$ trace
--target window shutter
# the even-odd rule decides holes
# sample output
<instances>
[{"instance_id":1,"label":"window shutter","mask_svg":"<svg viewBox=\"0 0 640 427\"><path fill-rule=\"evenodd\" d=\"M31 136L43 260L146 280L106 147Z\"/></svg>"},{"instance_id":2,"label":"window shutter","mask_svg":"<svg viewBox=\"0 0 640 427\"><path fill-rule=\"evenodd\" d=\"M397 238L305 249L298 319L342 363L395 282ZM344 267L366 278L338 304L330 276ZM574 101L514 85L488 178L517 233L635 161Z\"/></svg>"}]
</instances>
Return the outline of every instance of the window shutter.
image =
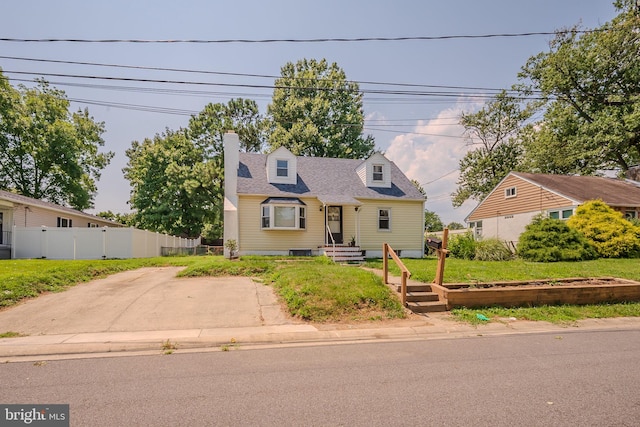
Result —
<instances>
[{"instance_id":1,"label":"window shutter","mask_svg":"<svg viewBox=\"0 0 640 427\"><path fill-rule=\"evenodd\" d=\"M57 227L61 227L61 218L59 217L57 217Z\"/></svg>"}]
</instances>

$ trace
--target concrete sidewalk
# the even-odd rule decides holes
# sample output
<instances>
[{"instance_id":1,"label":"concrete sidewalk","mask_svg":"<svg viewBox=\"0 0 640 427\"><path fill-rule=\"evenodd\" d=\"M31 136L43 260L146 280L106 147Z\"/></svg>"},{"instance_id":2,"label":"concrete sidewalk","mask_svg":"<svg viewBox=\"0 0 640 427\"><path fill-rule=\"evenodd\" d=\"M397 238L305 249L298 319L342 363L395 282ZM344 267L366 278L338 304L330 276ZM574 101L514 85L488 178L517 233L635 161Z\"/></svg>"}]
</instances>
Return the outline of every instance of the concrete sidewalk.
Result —
<instances>
[{"instance_id":1,"label":"concrete sidewalk","mask_svg":"<svg viewBox=\"0 0 640 427\"><path fill-rule=\"evenodd\" d=\"M116 274L106 278L78 285L64 292L44 295L0 312L0 333L11 331L27 335L22 337L0 339L0 362L113 356L118 355L151 354L289 345L329 344L389 340L420 340L543 332L568 333L577 328L554 325L544 322L531 322L506 319L477 326L456 322L446 313L434 313L427 316L409 315L408 319L362 324L307 324L289 318L283 311L271 288L243 277L223 278L175 278L178 268L148 268ZM640 328L640 318L619 318L580 321L576 326L580 329L621 329Z\"/></svg>"}]
</instances>

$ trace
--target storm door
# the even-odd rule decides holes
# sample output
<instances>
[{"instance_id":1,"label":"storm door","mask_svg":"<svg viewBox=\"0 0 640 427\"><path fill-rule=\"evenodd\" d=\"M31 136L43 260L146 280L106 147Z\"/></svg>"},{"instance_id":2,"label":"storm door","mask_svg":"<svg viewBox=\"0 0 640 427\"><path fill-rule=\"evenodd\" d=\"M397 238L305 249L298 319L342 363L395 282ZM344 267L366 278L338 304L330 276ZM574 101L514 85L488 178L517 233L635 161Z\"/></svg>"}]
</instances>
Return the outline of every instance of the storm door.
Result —
<instances>
[{"instance_id":1,"label":"storm door","mask_svg":"<svg viewBox=\"0 0 640 427\"><path fill-rule=\"evenodd\" d=\"M336 244L343 244L342 215L342 206L327 206L327 218L328 232L330 231L333 237L333 241L329 235L327 237L327 243L329 244L333 243L334 240Z\"/></svg>"}]
</instances>

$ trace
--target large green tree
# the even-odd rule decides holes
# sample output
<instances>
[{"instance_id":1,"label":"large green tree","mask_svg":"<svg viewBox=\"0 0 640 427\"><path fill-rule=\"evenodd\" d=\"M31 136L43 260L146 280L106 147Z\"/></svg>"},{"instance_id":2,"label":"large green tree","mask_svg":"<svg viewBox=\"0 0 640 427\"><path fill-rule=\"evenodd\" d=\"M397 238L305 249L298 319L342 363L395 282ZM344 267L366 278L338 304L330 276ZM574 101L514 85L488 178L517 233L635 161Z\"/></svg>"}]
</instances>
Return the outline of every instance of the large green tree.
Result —
<instances>
[{"instance_id":1,"label":"large green tree","mask_svg":"<svg viewBox=\"0 0 640 427\"><path fill-rule=\"evenodd\" d=\"M452 197L453 206L458 207L470 198L481 201L510 171L518 168L522 158L522 150L521 141L531 130L531 126L525 124L531 115L531 109L526 106L522 107L520 100L503 91L476 113L463 113L459 123L464 126L468 142L472 147L459 163L460 171L460 176L457 183L458 187Z\"/></svg>"},{"instance_id":2,"label":"large green tree","mask_svg":"<svg viewBox=\"0 0 640 427\"><path fill-rule=\"evenodd\" d=\"M619 0L614 3L620 13L613 20L592 31L584 33L577 27L567 31L559 32L550 44L550 50L531 57L519 75L526 85L526 93L543 97L545 114L543 120L530 144L526 145L528 169L539 172L591 174L600 169L618 169L625 171L631 166L640 162L640 14L636 0Z\"/></svg>"},{"instance_id":3,"label":"large green tree","mask_svg":"<svg viewBox=\"0 0 640 427\"><path fill-rule=\"evenodd\" d=\"M373 153L375 144L372 136L363 137L364 116L362 102L362 94L357 83L348 81L344 72L336 63L329 64L325 59L319 61L304 59L294 63L288 63L281 68L281 78L276 79L272 102L268 107L272 130L268 141L271 149L284 146L297 155L321 157L351 158L358 159L366 158Z\"/></svg>"},{"instance_id":4,"label":"large green tree","mask_svg":"<svg viewBox=\"0 0 640 427\"><path fill-rule=\"evenodd\" d=\"M130 182L132 189L129 203L136 211L136 224L142 228L187 237L195 237L199 235L213 208L214 198L212 171L205 162L204 151L196 146L188 137L185 130L174 131L167 130L162 134L158 134L152 139L145 139L142 143L134 141L126 153L129 160L127 165L123 170L126 179Z\"/></svg>"},{"instance_id":5,"label":"large green tree","mask_svg":"<svg viewBox=\"0 0 640 427\"><path fill-rule=\"evenodd\" d=\"M263 120L254 101L239 99L233 99L226 104L209 104L197 115L192 117L187 128L176 131L167 130L151 139L146 139L141 143L135 141L126 153L129 159L128 164L123 170L132 187L129 205L136 211L135 222L141 228L192 237L202 235L208 238L222 237L224 189L223 135L227 131L234 131L239 134L244 151L258 151L263 147L265 139Z\"/></svg>"},{"instance_id":6,"label":"large green tree","mask_svg":"<svg viewBox=\"0 0 640 427\"><path fill-rule=\"evenodd\" d=\"M20 85L17 90L11 86L0 70L0 188L38 199L82 210L93 206L93 200L96 189L96 181L113 156L113 152L98 152L104 143L101 136L104 131L104 123L94 121L87 109L69 113L70 104L64 92L51 87L42 79L36 87L30 88Z\"/></svg>"}]
</instances>

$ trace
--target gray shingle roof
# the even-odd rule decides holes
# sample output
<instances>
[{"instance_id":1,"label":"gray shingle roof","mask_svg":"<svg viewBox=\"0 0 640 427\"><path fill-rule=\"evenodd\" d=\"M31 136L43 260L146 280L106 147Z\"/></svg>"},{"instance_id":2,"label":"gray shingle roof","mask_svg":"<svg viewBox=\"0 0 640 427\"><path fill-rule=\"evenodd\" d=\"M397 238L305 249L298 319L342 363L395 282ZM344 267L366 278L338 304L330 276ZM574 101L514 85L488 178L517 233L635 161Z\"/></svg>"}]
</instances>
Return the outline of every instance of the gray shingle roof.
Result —
<instances>
[{"instance_id":1,"label":"gray shingle roof","mask_svg":"<svg viewBox=\"0 0 640 427\"><path fill-rule=\"evenodd\" d=\"M240 153L237 190L238 194L250 194L289 197L348 196L355 198L412 200L424 200L423 196L395 164L391 162L391 170L392 188L374 188L366 187L357 175L356 170L364 161L360 160L313 157L297 157L297 184L272 184L267 181L266 170L267 154Z\"/></svg>"},{"instance_id":2,"label":"gray shingle roof","mask_svg":"<svg viewBox=\"0 0 640 427\"><path fill-rule=\"evenodd\" d=\"M640 206L640 186L635 185L628 181L618 179L594 176L573 176L546 174L538 174L518 172L512 172L512 174L539 185L545 188L582 203L588 200L599 199L611 206Z\"/></svg>"}]
</instances>

